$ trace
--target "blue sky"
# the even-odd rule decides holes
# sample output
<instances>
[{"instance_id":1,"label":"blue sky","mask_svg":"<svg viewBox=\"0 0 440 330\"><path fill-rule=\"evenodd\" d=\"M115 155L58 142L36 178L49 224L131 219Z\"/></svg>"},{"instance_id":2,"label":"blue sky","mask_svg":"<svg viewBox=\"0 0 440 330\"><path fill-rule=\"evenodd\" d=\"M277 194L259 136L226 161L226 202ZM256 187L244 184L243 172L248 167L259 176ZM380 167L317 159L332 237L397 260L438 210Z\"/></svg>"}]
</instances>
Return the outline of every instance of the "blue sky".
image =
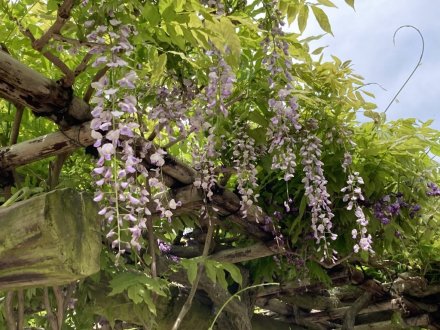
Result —
<instances>
[{"instance_id":1,"label":"blue sky","mask_svg":"<svg viewBox=\"0 0 440 330\"><path fill-rule=\"evenodd\" d=\"M342 60L352 60L352 66L356 72L364 77L366 83L377 83L384 87L386 91L377 86L369 86L367 90L373 92L377 97L372 101L377 104L379 111L383 111L416 65L420 55L421 47L421 41L416 31L408 28L401 29L396 37L396 45L393 44L393 35L396 29L403 25L412 25L418 28L424 36L425 42L425 53L421 65L400 95L387 112L387 119L408 118L415 118L425 121L429 119L434 119L433 127L440 129L440 18L440 0L355 0L355 11L342 0L333 0L338 8L323 8L329 16L334 36L327 35L312 44L312 49L322 46L328 46L323 53L327 55L336 55ZM312 14L309 19L306 34L315 35L322 33Z\"/></svg>"}]
</instances>

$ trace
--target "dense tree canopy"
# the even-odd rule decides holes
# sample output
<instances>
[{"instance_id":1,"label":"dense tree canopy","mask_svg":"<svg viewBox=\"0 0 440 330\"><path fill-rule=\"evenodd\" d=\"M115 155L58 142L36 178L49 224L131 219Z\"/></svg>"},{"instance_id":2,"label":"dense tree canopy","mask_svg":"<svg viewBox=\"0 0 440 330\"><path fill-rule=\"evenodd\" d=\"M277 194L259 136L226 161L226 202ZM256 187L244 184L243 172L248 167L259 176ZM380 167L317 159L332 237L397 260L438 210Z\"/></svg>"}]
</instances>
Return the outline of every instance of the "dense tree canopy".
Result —
<instances>
[{"instance_id":1,"label":"dense tree canopy","mask_svg":"<svg viewBox=\"0 0 440 330\"><path fill-rule=\"evenodd\" d=\"M308 21L315 20L325 33L333 33L324 9L336 6L329 0L218 1L140 0L124 1L10 1L0 0L3 32L0 36L0 117L1 209L38 194L66 187L88 192L99 205L95 221L102 221L102 247L100 272L82 280L50 289L36 288L4 293L1 324L12 329L30 326L58 329L125 328L208 328L216 316L214 329L252 329L252 320L282 322L308 328L354 327L354 316L372 301L400 298L402 307L392 321L399 325L412 305L402 302L406 293L416 298L439 295L440 265L439 168L434 156L440 156L440 132L413 118L388 122L384 113L377 111L363 78L352 71L351 63L333 56L330 62L323 60L323 48L311 49L310 42L319 37L302 37ZM315 319L312 313L351 305L341 316ZM342 288L350 289L350 303L342 303ZM425 310L435 325L434 311L424 302ZM301 33L290 33L289 25L296 25ZM415 285L398 286L410 277ZM354 6L354 1L347 0L337 4ZM360 114L369 119L359 123Z\"/></svg>"}]
</instances>

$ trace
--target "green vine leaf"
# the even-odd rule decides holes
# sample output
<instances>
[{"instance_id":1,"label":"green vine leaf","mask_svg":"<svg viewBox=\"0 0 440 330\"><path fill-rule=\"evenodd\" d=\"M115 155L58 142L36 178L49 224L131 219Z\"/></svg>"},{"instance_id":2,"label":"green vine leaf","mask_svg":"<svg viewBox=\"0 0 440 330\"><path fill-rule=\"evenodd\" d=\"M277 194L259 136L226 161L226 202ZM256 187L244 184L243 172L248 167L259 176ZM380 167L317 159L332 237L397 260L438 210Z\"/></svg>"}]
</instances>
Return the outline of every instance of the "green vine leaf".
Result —
<instances>
[{"instance_id":1,"label":"green vine leaf","mask_svg":"<svg viewBox=\"0 0 440 330\"><path fill-rule=\"evenodd\" d=\"M320 8L316 6L311 6L313 13L320 26L324 31L333 35L331 28L331 27L327 14Z\"/></svg>"},{"instance_id":2,"label":"green vine leaf","mask_svg":"<svg viewBox=\"0 0 440 330\"><path fill-rule=\"evenodd\" d=\"M298 16L298 26L301 33L303 33L306 27L309 13L309 7L306 5L302 5L299 11Z\"/></svg>"}]
</instances>

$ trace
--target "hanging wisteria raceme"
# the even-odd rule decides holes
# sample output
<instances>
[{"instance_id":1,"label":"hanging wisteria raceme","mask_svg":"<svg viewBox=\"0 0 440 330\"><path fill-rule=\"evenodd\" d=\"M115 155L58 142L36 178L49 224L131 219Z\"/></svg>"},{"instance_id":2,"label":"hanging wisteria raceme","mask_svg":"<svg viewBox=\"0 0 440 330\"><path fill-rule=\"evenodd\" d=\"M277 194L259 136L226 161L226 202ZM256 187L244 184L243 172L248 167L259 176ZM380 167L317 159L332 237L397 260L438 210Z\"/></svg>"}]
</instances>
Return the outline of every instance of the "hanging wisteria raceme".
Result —
<instances>
[{"instance_id":1,"label":"hanging wisteria raceme","mask_svg":"<svg viewBox=\"0 0 440 330\"><path fill-rule=\"evenodd\" d=\"M174 135L173 125L176 125L179 130L178 134L186 136L188 131L185 124L189 122L189 118L187 117L188 111L192 106L195 99L200 96L197 91L197 87L191 80L185 79L172 87L162 86L157 89L157 104L148 113L148 118L153 121L157 121L156 133L160 140L161 137L161 129L164 128L171 143ZM174 81L178 81L178 79L173 79Z\"/></svg>"},{"instance_id":2,"label":"hanging wisteria raceme","mask_svg":"<svg viewBox=\"0 0 440 330\"><path fill-rule=\"evenodd\" d=\"M365 215L362 206L364 199L361 186L365 182L358 172L351 172L353 160L352 154L346 150L344 154L344 158L341 166L343 169L344 173L348 173L348 177L346 183L347 185L340 190L344 193L343 202L347 203L346 209L354 212L356 218L357 228L354 228L351 233L352 237L356 242L353 247L353 251L357 254L360 250L369 252L374 254L374 251L372 247L372 236L368 232L367 226L369 222ZM346 136L346 141L348 142L348 146L351 148L355 145L350 136L350 133L343 128L338 132ZM343 141L337 141L340 143Z\"/></svg>"},{"instance_id":3,"label":"hanging wisteria raceme","mask_svg":"<svg viewBox=\"0 0 440 330\"><path fill-rule=\"evenodd\" d=\"M193 184L197 188L203 190L205 199L205 204L212 199L213 194L213 190L217 182L217 175L214 161L218 154L216 147L215 135L213 133L213 127L207 128L209 133L206 143L202 146L194 146L194 150L192 154L193 161L194 167L198 174ZM204 124L205 128L206 127L210 126L209 122Z\"/></svg>"},{"instance_id":4,"label":"hanging wisteria raceme","mask_svg":"<svg viewBox=\"0 0 440 330\"><path fill-rule=\"evenodd\" d=\"M208 76L209 80L206 89L205 99L207 104L206 113L207 117L218 115L218 109L224 117L228 117L228 112L226 102L227 99L231 96L234 82L237 80L231 68L219 51L214 50L207 52L207 55L212 57L216 64L210 67Z\"/></svg>"},{"instance_id":5,"label":"hanging wisteria raceme","mask_svg":"<svg viewBox=\"0 0 440 330\"><path fill-rule=\"evenodd\" d=\"M278 2L273 0L271 8L271 14L269 18L271 29L270 34L265 37L261 44L266 55L263 63L268 71L268 80L270 89L275 89L276 79L277 76L284 85L268 102L269 108L273 113L267 132L267 138L269 142L269 147L268 152L273 154L272 165L272 169L276 169L281 170L284 175L284 180L287 181L294 177L296 165L296 143L295 134L302 128L299 122L298 105L295 96L294 79L289 70L292 66L292 62L288 50L288 45L286 41L281 38L284 34L282 30L283 21L280 19L281 15L277 10L278 6Z\"/></svg>"},{"instance_id":6,"label":"hanging wisteria raceme","mask_svg":"<svg viewBox=\"0 0 440 330\"><path fill-rule=\"evenodd\" d=\"M222 117L227 117L229 113L227 107L226 101L232 93L233 89L233 85L236 79L231 67L227 64L221 52L217 50L207 52L207 55L211 57L215 65L211 66L209 70L207 87L205 89L205 93L201 98L201 104L196 108L194 117L190 120L194 131L204 132L207 134L206 143L202 146L195 146L194 150L192 154L194 166L198 173L198 176L194 182L194 186L203 190L205 194L206 202L210 200L213 194L213 189L217 182L218 173L216 173L215 161L220 155L217 144L216 127L212 120Z\"/></svg>"},{"instance_id":7,"label":"hanging wisteria raceme","mask_svg":"<svg viewBox=\"0 0 440 330\"><path fill-rule=\"evenodd\" d=\"M273 154L272 169L279 169L283 174L283 180L288 181L295 176L297 144L301 144L300 154L305 176L302 180L310 209L313 235L318 245L322 243L324 258L335 260L334 254L329 252L330 240L335 240L338 236L332 232L332 219L334 215L330 207L331 203L326 187L327 181L324 175L321 158L321 141L311 130L317 130L317 120L308 120L307 124L310 129L306 130L300 122L301 119L298 112L298 105L295 97L294 78L289 71L292 66L292 61L289 54L287 42L279 37L283 36L281 14L275 9L278 5L277 1L272 1L270 18L271 28L270 35L263 40L262 44L266 57L263 62L269 72L269 87L274 90L279 79L284 85L268 102L269 108L273 113L267 133L269 144L268 152Z\"/></svg>"},{"instance_id":8,"label":"hanging wisteria raceme","mask_svg":"<svg viewBox=\"0 0 440 330\"><path fill-rule=\"evenodd\" d=\"M91 123L92 137L96 140L94 146L98 149L99 157L93 172L96 179L97 191L94 200L103 206L99 212L107 221L111 229L106 238L112 238L112 247L118 249L118 256L128 248L133 248L140 250L141 246L139 242L142 230L146 229L146 217L151 215L148 205L150 192L136 182L141 181L145 183L149 176L148 171L142 163L141 157L145 157L152 146L149 142L141 146L141 151L138 156L133 148L135 133L139 126L136 121L137 107L137 101L134 91L138 77L135 72L127 68L127 62L120 57L125 54L129 54L133 49L128 39L133 32L130 26L120 25L119 21L111 19L111 31L105 26L98 26L95 31L87 35L90 41L103 43L107 38L113 42L106 47L96 47L95 52L100 53L93 66L107 65L111 69L109 74L92 84L96 92L90 103L94 105L92 112L93 118ZM119 79L115 78L117 74L126 73ZM127 235L122 235L125 230ZM111 52L105 52L109 48Z\"/></svg>"},{"instance_id":9,"label":"hanging wisteria raceme","mask_svg":"<svg viewBox=\"0 0 440 330\"><path fill-rule=\"evenodd\" d=\"M364 184L363 178L359 175L358 171L348 175L347 186L341 189L341 192L345 193L343 199L344 202L348 202L347 205L347 210L354 210L358 227L352 230L352 237L357 243L353 247L354 252L357 253L361 250L371 252L369 253L374 253L371 245L372 243L372 238L370 234L367 234L367 226L369 222L364 213L362 208L359 203L359 201L363 201L364 199L360 185Z\"/></svg>"},{"instance_id":10,"label":"hanging wisteria raceme","mask_svg":"<svg viewBox=\"0 0 440 330\"><path fill-rule=\"evenodd\" d=\"M257 169L255 164L257 160L255 140L248 135L246 131L249 128L238 120L234 123L234 130L236 134L233 147L233 158L234 168L237 174L237 187L238 191L241 196L240 205L241 205L240 209L242 213L243 218L247 218L248 211L252 206L257 204L259 195L257 192L258 187L257 178ZM258 206L256 206L256 215L258 221L259 215L262 214L262 209Z\"/></svg>"},{"instance_id":11,"label":"hanging wisteria raceme","mask_svg":"<svg viewBox=\"0 0 440 330\"><path fill-rule=\"evenodd\" d=\"M309 131L304 131L305 135L301 140L301 144L300 154L302 158L303 171L305 175L302 181L304 185L309 207L311 208L311 219L314 239L315 237L317 244L323 244L325 258L334 258L333 253L329 254L329 247L330 243L328 239L335 240L338 236L332 232L332 219L334 216L330 206L331 205L330 196L326 189L327 181L324 175L323 164L321 160L321 149L322 145L321 141L316 135Z\"/></svg>"},{"instance_id":12,"label":"hanging wisteria raceme","mask_svg":"<svg viewBox=\"0 0 440 330\"><path fill-rule=\"evenodd\" d=\"M269 99L269 108L274 112L274 116L272 117L268 128L267 135L268 141L270 141L268 152L273 154L272 163L272 169L276 170L280 170L284 173L283 180L288 181L294 177L296 166L296 140L292 131L292 125L295 131L299 131L302 127L298 122L299 116L296 111L297 107L296 100L292 96L287 103L284 99L288 90L280 90L278 93L278 99Z\"/></svg>"}]
</instances>

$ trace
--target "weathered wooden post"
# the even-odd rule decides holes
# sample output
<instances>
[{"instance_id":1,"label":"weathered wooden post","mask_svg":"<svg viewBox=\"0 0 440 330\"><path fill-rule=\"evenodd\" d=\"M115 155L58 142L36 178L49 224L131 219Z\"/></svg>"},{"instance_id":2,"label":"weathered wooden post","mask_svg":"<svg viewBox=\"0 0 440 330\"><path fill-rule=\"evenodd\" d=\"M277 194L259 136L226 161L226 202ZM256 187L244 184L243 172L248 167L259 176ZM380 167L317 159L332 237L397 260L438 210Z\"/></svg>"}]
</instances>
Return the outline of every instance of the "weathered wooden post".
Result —
<instances>
[{"instance_id":1,"label":"weathered wooden post","mask_svg":"<svg viewBox=\"0 0 440 330\"><path fill-rule=\"evenodd\" d=\"M65 284L85 277L99 271L99 258L101 249L100 220L97 214L97 207L89 194L79 193L71 189L57 190L16 203L9 207L0 209L0 290Z\"/></svg>"}]
</instances>

